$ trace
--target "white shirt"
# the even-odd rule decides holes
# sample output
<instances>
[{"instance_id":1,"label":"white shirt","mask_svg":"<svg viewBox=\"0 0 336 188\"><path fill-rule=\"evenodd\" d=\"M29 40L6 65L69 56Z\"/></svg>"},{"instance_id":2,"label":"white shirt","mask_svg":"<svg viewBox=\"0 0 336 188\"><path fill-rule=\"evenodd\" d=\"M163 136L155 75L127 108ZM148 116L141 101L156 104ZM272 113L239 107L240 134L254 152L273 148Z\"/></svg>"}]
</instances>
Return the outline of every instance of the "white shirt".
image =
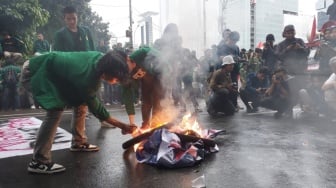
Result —
<instances>
[{"instance_id":1,"label":"white shirt","mask_svg":"<svg viewBox=\"0 0 336 188\"><path fill-rule=\"evenodd\" d=\"M331 87L333 88L330 88L326 90L325 91L324 93L325 97L325 101L328 102L332 101L336 101L336 89L335 87ZM336 74L334 73L333 72L327 80L326 80L324 84L327 84L332 82L336 82Z\"/></svg>"}]
</instances>

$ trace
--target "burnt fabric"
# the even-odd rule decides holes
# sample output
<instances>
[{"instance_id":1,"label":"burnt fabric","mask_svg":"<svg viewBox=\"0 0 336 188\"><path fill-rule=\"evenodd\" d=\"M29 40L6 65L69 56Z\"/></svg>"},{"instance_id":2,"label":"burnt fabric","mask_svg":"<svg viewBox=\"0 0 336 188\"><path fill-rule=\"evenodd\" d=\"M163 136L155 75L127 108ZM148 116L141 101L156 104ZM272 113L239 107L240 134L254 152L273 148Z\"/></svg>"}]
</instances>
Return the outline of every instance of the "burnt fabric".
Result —
<instances>
[{"instance_id":1,"label":"burnt fabric","mask_svg":"<svg viewBox=\"0 0 336 188\"><path fill-rule=\"evenodd\" d=\"M175 133L170 132L166 129L158 129L145 141L141 142L139 146L136 151L136 157L139 162L166 168L177 168L188 167L193 166L201 162L207 154L213 153L218 151L217 145L214 147L206 147L202 141L200 140L196 142L188 142L184 143ZM222 132L224 132L220 130L214 130L210 131L207 131L209 138L213 138Z\"/></svg>"}]
</instances>

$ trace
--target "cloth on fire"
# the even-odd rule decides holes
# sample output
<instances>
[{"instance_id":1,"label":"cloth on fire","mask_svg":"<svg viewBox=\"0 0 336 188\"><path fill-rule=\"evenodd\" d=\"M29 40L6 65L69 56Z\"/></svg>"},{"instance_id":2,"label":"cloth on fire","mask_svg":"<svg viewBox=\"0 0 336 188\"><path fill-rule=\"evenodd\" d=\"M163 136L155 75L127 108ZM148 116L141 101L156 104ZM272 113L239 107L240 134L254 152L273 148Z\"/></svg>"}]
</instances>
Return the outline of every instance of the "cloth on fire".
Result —
<instances>
[{"instance_id":1,"label":"cloth on fire","mask_svg":"<svg viewBox=\"0 0 336 188\"><path fill-rule=\"evenodd\" d=\"M177 134L170 132L166 129L162 128L157 130L146 140L140 143L136 150L136 157L139 162L152 165L155 165L159 167L174 168L190 167L195 165L203 161L206 155L211 153L218 152L218 146L212 147L206 147L202 141L202 140L195 142L189 142L185 143L179 138ZM208 130L208 138L213 138L219 134L223 133L223 130Z\"/></svg>"}]
</instances>

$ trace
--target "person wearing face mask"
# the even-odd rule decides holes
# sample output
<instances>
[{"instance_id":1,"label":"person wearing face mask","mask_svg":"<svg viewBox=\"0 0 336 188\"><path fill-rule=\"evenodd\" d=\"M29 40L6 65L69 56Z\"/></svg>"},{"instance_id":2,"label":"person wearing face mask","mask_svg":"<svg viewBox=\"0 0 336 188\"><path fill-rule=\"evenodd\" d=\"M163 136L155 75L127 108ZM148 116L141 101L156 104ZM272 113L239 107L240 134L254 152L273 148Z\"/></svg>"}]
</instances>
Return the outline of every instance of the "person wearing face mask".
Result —
<instances>
[{"instance_id":1,"label":"person wearing face mask","mask_svg":"<svg viewBox=\"0 0 336 188\"><path fill-rule=\"evenodd\" d=\"M134 117L135 113L134 104L134 88L140 85L141 95L141 102L142 124L141 128L149 128L152 124L156 124L158 122L153 122L153 119L157 118L161 113L163 108L160 104L165 95L165 88L169 86L163 86L162 79L163 63L160 62L159 52L152 48L146 47L142 47L131 54L127 59L127 63L130 73L130 77L128 83L122 84L123 90L123 102L124 102L126 111L129 117L130 124L134 124Z\"/></svg>"}]
</instances>

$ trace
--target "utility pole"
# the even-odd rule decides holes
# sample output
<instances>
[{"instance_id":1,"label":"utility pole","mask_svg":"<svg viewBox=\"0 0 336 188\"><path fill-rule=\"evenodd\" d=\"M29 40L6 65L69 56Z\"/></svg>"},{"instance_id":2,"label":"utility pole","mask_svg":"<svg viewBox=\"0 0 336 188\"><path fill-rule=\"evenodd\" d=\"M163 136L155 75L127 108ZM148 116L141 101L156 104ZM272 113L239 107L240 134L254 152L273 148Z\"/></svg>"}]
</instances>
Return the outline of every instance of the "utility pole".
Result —
<instances>
[{"instance_id":1,"label":"utility pole","mask_svg":"<svg viewBox=\"0 0 336 188\"><path fill-rule=\"evenodd\" d=\"M133 22L132 15L132 0L129 0L129 14L130 24L129 28L130 34L129 39L130 47L133 48L133 35L132 26Z\"/></svg>"}]
</instances>

